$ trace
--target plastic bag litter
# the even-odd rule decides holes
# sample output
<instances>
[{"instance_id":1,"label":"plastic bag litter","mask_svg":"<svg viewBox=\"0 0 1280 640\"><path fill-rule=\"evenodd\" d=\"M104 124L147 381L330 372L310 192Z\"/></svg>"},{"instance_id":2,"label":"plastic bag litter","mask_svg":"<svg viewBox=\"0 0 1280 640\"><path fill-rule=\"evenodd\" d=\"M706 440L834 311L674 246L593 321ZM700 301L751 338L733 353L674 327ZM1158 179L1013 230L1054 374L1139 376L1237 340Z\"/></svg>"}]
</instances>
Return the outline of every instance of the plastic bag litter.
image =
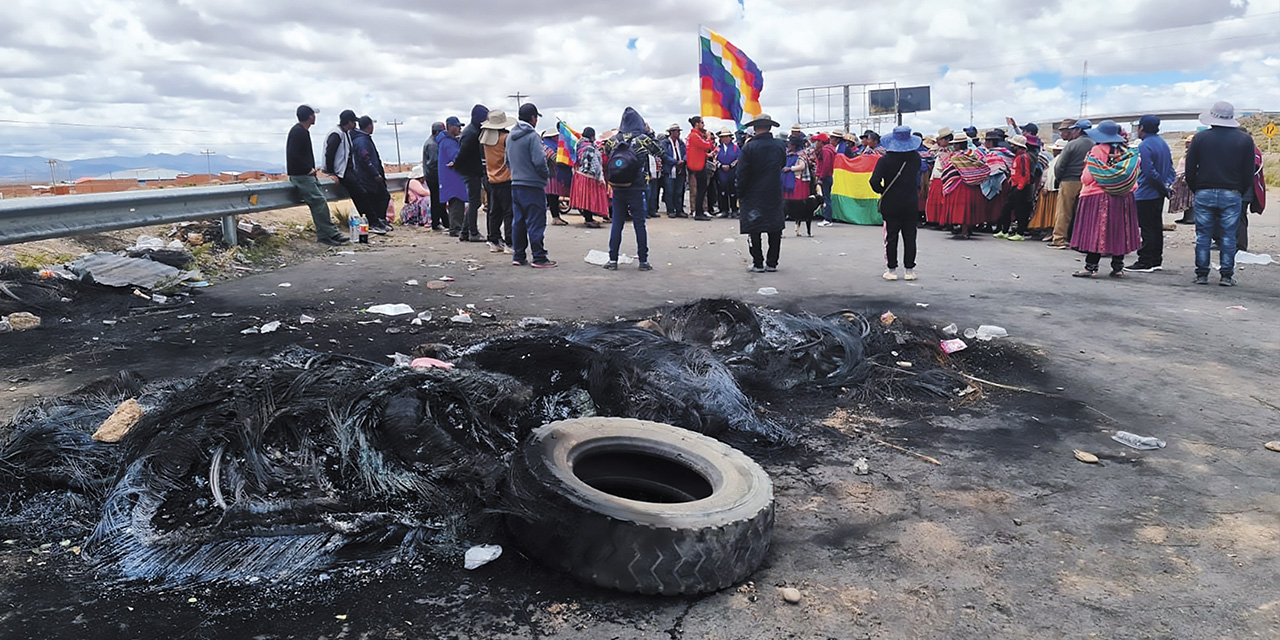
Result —
<instances>
[{"instance_id":1,"label":"plastic bag litter","mask_svg":"<svg viewBox=\"0 0 1280 640\"><path fill-rule=\"evenodd\" d=\"M259 328L259 332L263 334L272 333L278 330L281 326L281 321L273 321L263 325Z\"/></svg>"},{"instance_id":2,"label":"plastic bag litter","mask_svg":"<svg viewBox=\"0 0 1280 640\"><path fill-rule=\"evenodd\" d=\"M1235 260L1236 264L1261 265L1265 265L1272 264L1276 262L1270 254L1254 254L1244 251L1238 251Z\"/></svg>"},{"instance_id":3,"label":"plastic bag litter","mask_svg":"<svg viewBox=\"0 0 1280 640\"><path fill-rule=\"evenodd\" d=\"M777 289L773 287L762 287L756 292L760 295L768 296L775 295L779 293Z\"/></svg>"},{"instance_id":4,"label":"plastic bag litter","mask_svg":"<svg viewBox=\"0 0 1280 640\"><path fill-rule=\"evenodd\" d=\"M518 325L520 328L543 327L547 327L552 325L552 322L543 317L524 317L519 321Z\"/></svg>"},{"instance_id":5,"label":"plastic bag litter","mask_svg":"<svg viewBox=\"0 0 1280 640\"><path fill-rule=\"evenodd\" d=\"M365 312L389 316L394 316L405 315L414 313L413 308L407 304L380 304L367 308Z\"/></svg>"},{"instance_id":6,"label":"plastic bag litter","mask_svg":"<svg viewBox=\"0 0 1280 640\"><path fill-rule=\"evenodd\" d=\"M498 545L478 545L472 547L466 551L464 561L464 568L468 570L474 570L497 559L502 553L502 547Z\"/></svg>"},{"instance_id":7,"label":"plastic bag litter","mask_svg":"<svg viewBox=\"0 0 1280 640\"><path fill-rule=\"evenodd\" d=\"M940 341L940 346L944 353L949 354L955 353L963 350L967 348L967 344L963 340L957 339L953 339L949 340Z\"/></svg>"},{"instance_id":8,"label":"plastic bag litter","mask_svg":"<svg viewBox=\"0 0 1280 640\"><path fill-rule=\"evenodd\" d=\"M603 251L593 249L588 252L584 258L584 262L598 266L603 266L609 262L609 257L608 253ZM625 253L619 253L618 264L630 264L635 260Z\"/></svg>"}]
</instances>

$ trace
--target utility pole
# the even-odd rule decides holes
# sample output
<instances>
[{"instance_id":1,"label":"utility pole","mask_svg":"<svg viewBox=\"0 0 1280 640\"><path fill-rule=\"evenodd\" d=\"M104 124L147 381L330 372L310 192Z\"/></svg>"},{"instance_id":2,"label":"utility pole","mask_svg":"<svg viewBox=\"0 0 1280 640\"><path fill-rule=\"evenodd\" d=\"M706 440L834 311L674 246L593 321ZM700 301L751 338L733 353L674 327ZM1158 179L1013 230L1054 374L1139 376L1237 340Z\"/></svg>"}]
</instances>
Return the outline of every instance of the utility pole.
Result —
<instances>
[{"instance_id":1,"label":"utility pole","mask_svg":"<svg viewBox=\"0 0 1280 640\"><path fill-rule=\"evenodd\" d=\"M395 137L397 150L397 166L402 165L400 145L398 134L398 127L404 124L403 121L393 120L386 123L387 125L392 126L395 133Z\"/></svg>"},{"instance_id":2,"label":"utility pole","mask_svg":"<svg viewBox=\"0 0 1280 640\"><path fill-rule=\"evenodd\" d=\"M530 96L519 93L521 92L517 92L506 97L511 98L515 98L517 105L517 113L520 107L523 103L522 99L530 97Z\"/></svg>"},{"instance_id":3,"label":"utility pole","mask_svg":"<svg viewBox=\"0 0 1280 640\"><path fill-rule=\"evenodd\" d=\"M975 82L971 81L968 83L970 91L970 125L968 126L972 127L974 122L974 83Z\"/></svg>"},{"instance_id":4,"label":"utility pole","mask_svg":"<svg viewBox=\"0 0 1280 640\"><path fill-rule=\"evenodd\" d=\"M212 181L211 160L211 156L215 154L215 152L206 149L200 153L206 156L207 173Z\"/></svg>"},{"instance_id":5,"label":"utility pole","mask_svg":"<svg viewBox=\"0 0 1280 640\"><path fill-rule=\"evenodd\" d=\"M55 169L57 161L53 159L48 159L47 162L50 168L50 177L51 175L50 188L52 189L55 184L56 184Z\"/></svg>"}]
</instances>

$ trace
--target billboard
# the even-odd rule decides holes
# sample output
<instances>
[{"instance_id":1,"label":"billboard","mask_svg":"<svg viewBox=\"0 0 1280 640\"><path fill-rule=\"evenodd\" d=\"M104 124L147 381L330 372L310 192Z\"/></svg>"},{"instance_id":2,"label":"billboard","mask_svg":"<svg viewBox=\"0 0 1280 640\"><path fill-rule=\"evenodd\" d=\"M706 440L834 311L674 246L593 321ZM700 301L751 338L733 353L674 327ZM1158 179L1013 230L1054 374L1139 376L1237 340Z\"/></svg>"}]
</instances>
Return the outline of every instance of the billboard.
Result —
<instances>
[{"instance_id":1,"label":"billboard","mask_svg":"<svg viewBox=\"0 0 1280 640\"><path fill-rule=\"evenodd\" d=\"M872 90L868 92L869 112L876 115L903 113L911 113L930 110L930 86L919 86L917 87L904 87Z\"/></svg>"}]
</instances>

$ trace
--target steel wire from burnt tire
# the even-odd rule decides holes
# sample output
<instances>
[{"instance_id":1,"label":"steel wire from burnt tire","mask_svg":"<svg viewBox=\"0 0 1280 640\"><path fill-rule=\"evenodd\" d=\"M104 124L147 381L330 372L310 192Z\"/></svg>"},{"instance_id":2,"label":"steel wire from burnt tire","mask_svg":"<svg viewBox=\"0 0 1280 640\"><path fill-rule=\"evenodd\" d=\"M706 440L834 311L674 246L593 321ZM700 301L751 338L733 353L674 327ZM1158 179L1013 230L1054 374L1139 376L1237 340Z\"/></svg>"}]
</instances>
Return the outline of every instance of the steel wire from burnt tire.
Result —
<instances>
[{"instance_id":1,"label":"steel wire from burnt tire","mask_svg":"<svg viewBox=\"0 0 1280 640\"><path fill-rule=\"evenodd\" d=\"M675 595L704 593L724 589L746 578L760 566L768 550L774 521L772 483L762 468L741 452L707 436L661 423L633 419L596 417L559 421L538 428L515 454L509 479L509 526L518 544L535 560L594 585L643 594Z\"/></svg>"}]
</instances>

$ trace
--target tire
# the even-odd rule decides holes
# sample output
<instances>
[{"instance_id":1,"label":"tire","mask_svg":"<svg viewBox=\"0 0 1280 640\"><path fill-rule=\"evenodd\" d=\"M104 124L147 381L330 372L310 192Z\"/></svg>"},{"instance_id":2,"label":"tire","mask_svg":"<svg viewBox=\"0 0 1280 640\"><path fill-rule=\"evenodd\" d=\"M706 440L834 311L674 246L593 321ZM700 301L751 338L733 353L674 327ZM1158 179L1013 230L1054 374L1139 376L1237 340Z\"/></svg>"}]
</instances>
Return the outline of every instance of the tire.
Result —
<instances>
[{"instance_id":1,"label":"tire","mask_svg":"<svg viewBox=\"0 0 1280 640\"><path fill-rule=\"evenodd\" d=\"M764 470L746 455L712 438L665 424L634 419L597 417L554 422L535 430L514 456L509 484L511 511L507 522L517 542L533 559L594 585L643 594L679 595L717 591L743 580L760 566L768 549L774 522L772 483Z\"/></svg>"}]
</instances>

